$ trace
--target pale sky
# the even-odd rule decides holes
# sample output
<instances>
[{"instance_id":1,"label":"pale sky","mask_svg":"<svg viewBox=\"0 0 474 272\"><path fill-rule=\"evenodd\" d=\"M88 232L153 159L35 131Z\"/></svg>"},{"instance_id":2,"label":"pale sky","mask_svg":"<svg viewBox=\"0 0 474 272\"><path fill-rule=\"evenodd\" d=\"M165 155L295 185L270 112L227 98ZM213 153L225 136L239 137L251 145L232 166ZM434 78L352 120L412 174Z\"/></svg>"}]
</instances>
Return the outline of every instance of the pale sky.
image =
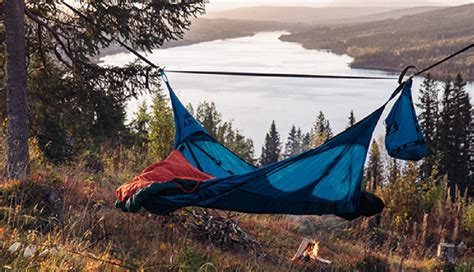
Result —
<instances>
[{"instance_id":1,"label":"pale sky","mask_svg":"<svg viewBox=\"0 0 474 272\"><path fill-rule=\"evenodd\" d=\"M243 7L268 5L275 6L305 6L316 7L339 6L385 6L408 7L428 5L442 5L451 6L472 3L474 3L474 0L395 0L397 1L391 0L208 0L209 2L206 6L208 11L218 11L228 9Z\"/></svg>"}]
</instances>

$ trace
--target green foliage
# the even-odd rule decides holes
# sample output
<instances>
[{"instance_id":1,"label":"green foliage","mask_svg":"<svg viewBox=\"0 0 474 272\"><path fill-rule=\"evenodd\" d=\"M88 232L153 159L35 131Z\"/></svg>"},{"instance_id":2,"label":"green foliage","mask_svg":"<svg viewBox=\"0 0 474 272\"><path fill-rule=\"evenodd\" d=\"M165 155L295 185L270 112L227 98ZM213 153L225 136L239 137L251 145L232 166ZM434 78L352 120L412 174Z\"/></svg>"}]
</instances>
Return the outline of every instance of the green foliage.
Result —
<instances>
[{"instance_id":1,"label":"green foliage","mask_svg":"<svg viewBox=\"0 0 474 272\"><path fill-rule=\"evenodd\" d=\"M376 140L373 140L370 150L369 155L369 160L365 171L366 173L367 189L371 191L375 191L383 182L383 176L384 168L381 157L379 146Z\"/></svg>"},{"instance_id":2,"label":"green foliage","mask_svg":"<svg viewBox=\"0 0 474 272\"><path fill-rule=\"evenodd\" d=\"M472 43L472 38L474 34L474 30L471 26L474 5L470 4L418 14L414 16L405 16L399 19L378 21L358 24L347 24L337 27L315 27L286 35L282 35L281 40L293 42L299 42L306 48L331 50L339 54L348 54L355 59L350 67L378 69L401 70L409 63L418 67L427 67L432 64L434 60L438 60ZM442 78L457 72L463 72L469 80L474 79L474 52L465 52L461 58L451 60L431 71L436 78Z\"/></svg>"},{"instance_id":3,"label":"green foliage","mask_svg":"<svg viewBox=\"0 0 474 272\"><path fill-rule=\"evenodd\" d=\"M419 103L416 104L420 110L418 117L421 129L424 133L426 144L428 148L428 154L424 160L421 167L422 175L426 177L430 176L432 168L435 166L438 156L438 131L437 127L439 122L439 108L438 91L436 82L429 72L425 77L420 89Z\"/></svg>"},{"instance_id":4,"label":"green foliage","mask_svg":"<svg viewBox=\"0 0 474 272\"><path fill-rule=\"evenodd\" d=\"M462 224L464 229L469 233L474 234L474 203L471 203L465 207L465 213L464 215Z\"/></svg>"},{"instance_id":5,"label":"green foliage","mask_svg":"<svg viewBox=\"0 0 474 272\"><path fill-rule=\"evenodd\" d=\"M123 2L119 5L110 5L105 2L77 2L74 6L92 20L100 19L100 27L96 27L83 18L70 11L58 1L41 2L29 1L25 4L28 11L25 16L28 59L28 98L31 114L32 131L41 150L50 161L63 162L73 159L85 151L100 152L102 147L110 142L115 146L130 139L130 130L124 125L125 117L125 104L131 98L147 92L152 93L159 80L159 73L134 61L122 67L100 66L97 61L100 52L116 45L118 39L138 50L149 51L162 45L164 42L182 37L185 31L190 25L190 19L203 11L204 4L195 1L175 5L155 1L142 3L138 9L134 2ZM3 120L6 116L6 93L2 82L0 86L0 112ZM0 28L0 37L4 36L3 24ZM0 62L4 62L4 54L0 52ZM0 70L0 75L4 80L4 73Z\"/></svg>"},{"instance_id":6,"label":"green foliage","mask_svg":"<svg viewBox=\"0 0 474 272\"><path fill-rule=\"evenodd\" d=\"M233 127L232 121L223 121L222 114L218 111L214 102L210 102L204 101L197 106L195 114L196 118L203 126L213 138L227 147L239 156L251 164L255 163L254 154L254 145L252 140L244 136L240 130ZM187 107L192 114L194 111L190 104Z\"/></svg>"},{"instance_id":7,"label":"green foliage","mask_svg":"<svg viewBox=\"0 0 474 272\"><path fill-rule=\"evenodd\" d=\"M322 144L326 141L333 136L332 129L331 131L329 120L326 119L324 113L320 111L313 125L313 127L311 133L311 143L312 147L316 147Z\"/></svg>"},{"instance_id":8,"label":"green foliage","mask_svg":"<svg viewBox=\"0 0 474 272\"><path fill-rule=\"evenodd\" d=\"M441 162L441 174L447 173L451 195L454 199L457 189L459 188L463 194L468 184L469 164L469 128L471 121L471 107L469 95L465 89L465 82L459 73L453 82L449 79L445 81L444 92L442 99L442 109L440 115L439 133L440 133L439 141Z\"/></svg>"},{"instance_id":9,"label":"green foliage","mask_svg":"<svg viewBox=\"0 0 474 272\"><path fill-rule=\"evenodd\" d=\"M382 189L382 196L385 203L385 212L384 214L390 218L390 222L393 222L392 226L398 231L402 233L406 231L410 221L421 218L422 214L420 204L422 200L420 192L420 183L417 182L418 176L417 168L414 162L409 162L405 167L401 176L393 183L388 184L385 188Z\"/></svg>"},{"instance_id":10,"label":"green foliage","mask_svg":"<svg viewBox=\"0 0 474 272\"><path fill-rule=\"evenodd\" d=\"M287 139L287 143L285 145L285 150L284 157L287 158L300 153L302 152L303 140L303 136L300 128L296 129L295 125L293 125L290 131Z\"/></svg>"},{"instance_id":11,"label":"green foliage","mask_svg":"<svg viewBox=\"0 0 474 272\"><path fill-rule=\"evenodd\" d=\"M191 246L187 246L189 247L186 247L181 251L177 257L177 261L178 271L202 271L200 270L207 262L203 253L198 250L198 249Z\"/></svg>"},{"instance_id":12,"label":"green foliage","mask_svg":"<svg viewBox=\"0 0 474 272\"><path fill-rule=\"evenodd\" d=\"M174 125L172 111L167 100L160 89L154 96L151 108L152 110L148 139L149 143L149 153L150 159L154 162L156 162L166 158L173 148L174 134Z\"/></svg>"},{"instance_id":13,"label":"green foliage","mask_svg":"<svg viewBox=\"0 0 474 272\"><path fill-rule=\"evenodd\" d=\"M351 109L350 113L348 117L348 123L346 128L352 127L356 122L356 118L353 110Z\"/></svg>"},{"instance_id":14,"label":"green foliage","mask_svg":"<svg viewBox=\"0 0 474 272\"><path fill-rule=\"evenodd\" d=\"M311 144L311 134L309 133L305 133L302 138L301 148L303 152L304 151L310 149L312 147Z\"/></svg>"},{"instance_id":15,"label":"green foliage","mask_svg":"<svg viewBox=\"0 0 474 272\"><path fill-rule=\"evenodd\" d=\"M110 90L108 86L92 86L72 77L68 77L66 71L51 61L46 69L36 62L31 64L36 69L29 74L29 100L31 111L32 130L38 141L38 145L48 159L54 162L62 162L73 158L84 150L93 150L97 152L102 145L114 137L119 137L127 132L124 122L125 118L124 104L127 96Z\"/></svg>"},{"instance_id":16,"label":"green foliage","mask_svg":"<svg viewBox=\"0 0 474 272\"><path fill-rule=\"evenodd\" d=\"M146 103L144 100L139 106L138 110L135 116L130 125L133 135L134 135L133 144L138 154L147 154L148 150L149 140L148 132L149 134L150 124L152 117L148 112L148 108Z\"/></svg>"},{"instance_id":17,"label":"green foliage","mask_svg":"<svg viewBox=\"0 0 474 272\"><path fill-rule=\"evenodd\" d=\"M262 151L260 160L260 164L263 166L276 162L279 160L281 151L281 145L280 136L276 128L275 121L272 121L269 132L266 134L265 139L264 146L262 147Z\"/></svg>"}]
</instances>

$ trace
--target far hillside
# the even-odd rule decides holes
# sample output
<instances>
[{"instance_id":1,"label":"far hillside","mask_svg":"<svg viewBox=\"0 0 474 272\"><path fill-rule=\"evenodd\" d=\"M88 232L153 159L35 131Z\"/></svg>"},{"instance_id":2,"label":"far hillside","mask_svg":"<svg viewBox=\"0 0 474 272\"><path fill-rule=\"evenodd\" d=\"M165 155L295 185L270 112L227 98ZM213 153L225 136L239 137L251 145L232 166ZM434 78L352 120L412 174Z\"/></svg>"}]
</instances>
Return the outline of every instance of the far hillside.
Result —
<instances>
[{"instance_id":1,"label":"far hillside","mask_svg":"<svg viewBox=\"0 0 474 272\"><path fill-rule=\"evenodd\" d=\"M429 6L419 6L421 7L406 8L402 8L385 12L358 17L354 18L344 19L339 20L333 24L348 24L363 23L379 21L390 19L398 19L404 16L413 15L431 11L443 9L445 7Z\"/></svg>"},{"instance_id":2,"label":"far hillside","mask_svg":"<svg viewBox=\"0 0 474 272\"><path fill-rule=\"evenodd\" d=\"M183 39L169 42L165 44L165 47L169 47L192 44L202 42L210 41L218 39L226 39L251 36L258 32L267 31L280 31L285 30L290 32L301 31L309 28L309 25L282 22L276 21L250 20L222 19L209 19L200 18L193 20L190 29L185 34Z\"/></svg>"},{"instance_id":3,"label":"far hillside","mask_svg":"<svg viewBox=\"0 0 474 272\"><path fill-rule=\"evenodd\" d=\"M310 29L310 25L301 24L278 22L272 21L250 20L218 19L209 19L197 18L192 20L191 26L189 30L185 31L184 37L181 39L166 42L161 48L165 48L188 45L216 40L225 39L237 38L241 37L252 36L258 32L269 31L281 31L296 32ZM119 45L114 45L101 51L101 57L128 51Z\"/></svg>"},{"instance_id":4,"label":"far hillside","mask_svg":"<svg viewBox=\"0 0 474 272\"><path fill-rule=\"evenodd\" d=\"M422 6L410 8L370 7L339 7L319 8L297 7L276 7L262 6L260 7L251 7L235 9L219 12L212 12L204 16L204 18L222 18L238 20L264 20L291 23L300 23L316 25L332 25L344 23L356 23L369 22L390 19L397 19L403 16L410 15L441 9L443 7L435 6Z\"/></svg>"},{"instance_id":5,"label":"far hillside","mask_svg":"<svg viewBox=\"0 0 474 272\"><path fill-rule=\"evenodd\" d=\"M336 27L318 27L297 33L282 36L280 40L301 43L306 49L327 49L341 54L346 53L355 58L352 67L390 70L397 71L408 65L415 65L420 68L428 66L438 59L474 42L474 4L447 8L404 17L397 19L389 19L381 21ZM437 68L432 72L438 77L443 77L449 74L460 72L470 80L474 80L474 52L471 51Z\"/></svg>"},{"instance_id":6,"label":"far hillside","mask_svg":"<svg viewBox=\"0 0 474 272\"><path fill-rule=\"evenodd\" d=\"M321 8L299 7L287 7L265 6L258 7L248 7L235 9L219 12L212 12L206 15L205 18L221 18L241 20L257 20L276 21L290 23L321 24L332 24L344 20L376 14L394 10L394 8L378 7L365 8L359 7L343 7Z\"/></svg>"}]
</instances>

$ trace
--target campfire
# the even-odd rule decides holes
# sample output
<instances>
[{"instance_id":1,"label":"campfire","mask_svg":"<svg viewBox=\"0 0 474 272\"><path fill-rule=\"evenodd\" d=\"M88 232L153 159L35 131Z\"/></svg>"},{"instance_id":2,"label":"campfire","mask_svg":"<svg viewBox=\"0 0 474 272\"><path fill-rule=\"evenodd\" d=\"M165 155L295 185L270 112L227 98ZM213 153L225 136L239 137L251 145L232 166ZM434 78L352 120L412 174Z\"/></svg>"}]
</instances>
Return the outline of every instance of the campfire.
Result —
<instances>
[{"instance_id":1,"label":"campfire","mask_svg":"<svg viewBox=\"0 0 474 272\"><path fill-rule=\"evenodd\" d=\"M312 239L304 238L295 254L292 259L292 261L297 262L314 262L318 261L327 264L331 264L332 262L328 260L324 259L320 257L320 250L319 241Z\"/></svg>"}]
</instances>

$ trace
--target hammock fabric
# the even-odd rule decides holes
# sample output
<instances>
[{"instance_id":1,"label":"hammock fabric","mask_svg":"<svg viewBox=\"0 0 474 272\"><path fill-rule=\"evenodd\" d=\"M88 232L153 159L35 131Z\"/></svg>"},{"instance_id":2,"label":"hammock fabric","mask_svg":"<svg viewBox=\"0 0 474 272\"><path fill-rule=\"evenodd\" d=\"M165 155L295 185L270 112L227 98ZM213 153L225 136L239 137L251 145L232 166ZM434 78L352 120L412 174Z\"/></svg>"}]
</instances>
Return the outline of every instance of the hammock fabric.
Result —
<instances>
[{"instance_id":1,"label":"hammock fabric","mask_svg":"<svg viewBox=\"0 0 474 272\"><path fill-rule=\"evenodd\" d=\"M181 153L173 153L167 160L174 160L175 156L182 160L181 154L188 162L178 162L192 175L160 175L161 167L153 167L158 177L155 181L145 173L117 189L117 207L128 212L135 212L143 208L155 214L166 214L186 206L196 206L251 213L312 215L335 214L347 219L353 219L362 215L368 216L381 212L384 203L375 196L361 190L365 161L372 134L386 104L382 106L365 118L320 146L282 161L257 169L214 140L186 109L176 96L168 82L166 81L169 90L175 118L175 149ZM216 177L205 180L204 175Z\"/></svg>"},{"instance_id":2,"label":"hammock fabric","mask_svg":"<svg viewBox=\"0 0 474 272\"><path fill-rule=\"evenodd\" d=\"M385 121L386 127L386 132L385 145L389 155L395 158L406 160L420 160L427 154L427 148L425 142L424 137L417 120L415 110L413 106L411 91L412 79L409 79L405 84L402 93L395 103Z\"/></svg>"}]
</instances>

